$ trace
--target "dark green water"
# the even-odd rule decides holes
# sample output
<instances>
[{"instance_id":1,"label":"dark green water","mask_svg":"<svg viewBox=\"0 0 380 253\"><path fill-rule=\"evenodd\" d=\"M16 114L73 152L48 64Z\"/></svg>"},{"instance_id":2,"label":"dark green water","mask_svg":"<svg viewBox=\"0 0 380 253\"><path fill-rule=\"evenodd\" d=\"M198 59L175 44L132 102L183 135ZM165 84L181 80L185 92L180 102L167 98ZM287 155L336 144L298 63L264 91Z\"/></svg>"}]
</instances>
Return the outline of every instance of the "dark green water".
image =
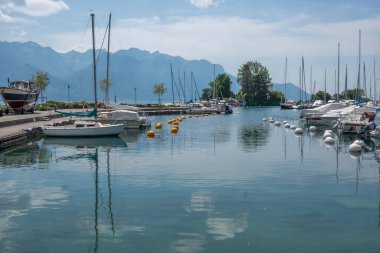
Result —
<instances>
[{"instance_id":1,"label":"dark green water","mask_svg":"<svg viewBox=\"0 0 380 253\"><path fill-rule=\"evenodd\" d=\"M180 123L180 132L175 136L171 136L166 120L173 118L168 116L152 118L154 122L163 121L164 128L152 140L147 138L143 132L128 132L120 138L80 139L46 139L4 152L0 154L0 252L356 252L380 252L380 207L379 200L380 178L378 152L374 143L368 140L367 144L372 150L357 158L350 156L348 146L355 138L343 137L335 145L328 147L322 141L322 132L312 135L307 132L299 137L291 130L261 122L263 117L276 116L282 121L286 116L291 119L298 118L298 111L285 112L275 108L236 108L234 115L220 115L203 118L189 118Z\"/></svg>"}]
</instances>

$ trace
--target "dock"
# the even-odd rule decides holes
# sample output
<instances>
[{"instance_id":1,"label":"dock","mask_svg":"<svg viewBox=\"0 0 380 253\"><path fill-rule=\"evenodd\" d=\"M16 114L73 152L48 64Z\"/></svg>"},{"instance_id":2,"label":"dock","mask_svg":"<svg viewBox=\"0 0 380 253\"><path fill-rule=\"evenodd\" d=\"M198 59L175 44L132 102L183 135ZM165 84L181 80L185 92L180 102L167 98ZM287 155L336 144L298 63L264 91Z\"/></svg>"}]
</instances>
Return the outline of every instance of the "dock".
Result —
<instances>
[{"instance_id":1,"label":"dock","mask_svg":"<svg viewBox=\"0 0 380 253\"><path fill-rule=\"evenodd\" d=\"M39 112L24 114L11 114L0 117L0 151L28 141L37 138L42 137L43 135L41 127L44 125L53 123L56 120L65 120L59 114L52 111L47 112Z\"/></svg>"},{"instance_id":2,"label":"dock","mask_svg":"<svg viewBox=\"0 0 380 253\"><path fill-rule=\"evenodd\" d=\"M26 142L38 138L43 137L42 126L56 122L58 122L69 119L68 117L64 117L60 114L54 111L45 111L47 112L37 111L33 113L17 114L11 114L0 117L0 151ZM135 110L140 114L149 116L156 115L181 115L187 113L188 107L180 107L176 106L170 107L166 106L158 107L151 107L147 106L143 107L134 107L128 106L126 109L122 106L118 106L110 110L120 109ZM83 109L67 109L64 111L77 112L81 112Z\"/></svg>"}]
</instances>

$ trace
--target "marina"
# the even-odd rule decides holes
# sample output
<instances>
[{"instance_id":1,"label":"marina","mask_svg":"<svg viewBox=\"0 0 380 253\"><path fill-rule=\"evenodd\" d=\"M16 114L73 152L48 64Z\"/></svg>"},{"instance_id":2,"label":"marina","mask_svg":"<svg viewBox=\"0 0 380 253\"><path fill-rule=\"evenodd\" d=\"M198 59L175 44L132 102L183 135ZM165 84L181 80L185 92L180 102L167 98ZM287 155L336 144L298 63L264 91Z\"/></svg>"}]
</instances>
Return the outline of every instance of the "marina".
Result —
<instances>
[{"instance_id":1,"label":"marina","mask_svg":"<svg viewBox=\"0 0 380 253\"><path fill-rule=\"evenodd\" d=\"M299 127L299 111L283 111L276 107L246 108L235 108L234 114L187 117L178 124L180 128L177 134L170 133L170 126L167 121L174 118L170 115L152 117L152 125L162 121L162 129L156 131L155 138L147 138L145 130L127 130L118 137L86 138L41 138L4 151L0 153L0 182L3 186L0 195L1 202L0 215L0 247L2 251L30 252L53 251L57 249L63 252L116 252L120 251L139 252L168 252L230 252L238 247L241 252L257 251L262 252L304 252L306 248L311 252L377 252L380 221L380 197L379 143L370 139L363 139L368 149L356 155L349 152L349 146L358 137L351 135L333 136L337 141L327 146L322 138L323 130L311 132L304 128L303 134L297 135L283 124L278 126L261 119L271 117L277 121L286 120Z\"/></svg>"}]
</instances>

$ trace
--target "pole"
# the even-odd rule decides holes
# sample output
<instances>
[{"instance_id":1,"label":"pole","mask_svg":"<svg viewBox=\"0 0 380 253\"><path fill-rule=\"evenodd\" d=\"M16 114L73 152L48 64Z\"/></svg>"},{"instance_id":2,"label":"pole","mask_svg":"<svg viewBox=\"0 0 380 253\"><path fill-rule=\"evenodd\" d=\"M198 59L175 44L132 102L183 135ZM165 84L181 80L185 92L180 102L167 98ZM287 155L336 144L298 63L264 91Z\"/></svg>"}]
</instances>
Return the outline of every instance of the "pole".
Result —
<instances>
[{"instance_id":1,"label":"pole","mask_svg":"<svg viewBox=\"0 0 380 253\"><path fill-rule=\"evenodd\" d=\"M137 88L135 86L134 90L135 96L134 98L135 102L135 106L137 103L137 94L136 96L137 92Z\"/></svg>"},{"instance_id":2,"label":"pole","mask_svg":"<svg viewBox=\"0 0 380 253\"><path fill-rule=\"evenodd\" d=\"M340 43L338 43L338 65L337 80L337 97L336 95L337 102L339 102L339 98L340 84Z\"/></svg>"},{"instance_id":3,"label":"pole","mask_svg":"<svg viewBox=\"0 0 380 253\"><path fill-rule=\"evenodd\" d=\"M91 13L92 27L92 35L93 53L93 72L94 90L94 96L95 108L97 108L97 90L96 86L97 82L96 75L96 61L95 44L95 25L94 20L95 14L93 13Z\"/></svg>"},{"instance_id":4,"label":"pole","mask_svg":"<svg viewBox=\"0 0 380 253\"><path fill-rule=\"evenodd\" d=\"M348 82L347 73L347 65L346 63L346 67L345 80L345 100L347 100L347 94L348 96L347 91L347 86Z\"/></svg>"},{"instance_id":5,"label":"pole","mask_svg":"<svg viewBox=\"0 0 380 253\"><path fill-rule=\"evenodd\" d=\"M111 25L111 12L109 15L108 33L108 40L107 57L107 63L106 80L106 105L109 101L109 70L110 52L110 43Z\"/></svg>"},{"instance_id":6,"label":"pole","mask_svg":"<svg viewBox=\"0 0 380 253\"><path fill-rule=\"evenodd\" d=\"M324 103L328 102L326 100L326 68L325 70L325 74L324 78L325 76L324 81Z\"/></svg>"}]
</instances>

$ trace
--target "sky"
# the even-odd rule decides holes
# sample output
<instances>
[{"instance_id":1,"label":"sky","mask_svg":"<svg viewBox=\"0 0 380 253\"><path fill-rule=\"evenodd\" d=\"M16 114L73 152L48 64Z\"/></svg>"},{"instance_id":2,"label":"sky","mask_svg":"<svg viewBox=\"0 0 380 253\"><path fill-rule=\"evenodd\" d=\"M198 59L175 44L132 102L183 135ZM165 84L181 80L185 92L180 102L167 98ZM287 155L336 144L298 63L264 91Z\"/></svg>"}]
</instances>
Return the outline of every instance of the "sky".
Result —
<instances>
[{"instance_id":1,"label":"sky","mask_svg":"<svg viewBox=\"0 0 380 253\"><path fill-rule=\"evenodd\" d=\"M84 51L91 48L90 36L87 31L91 11L96 15L96 24L97 44L99 48L108 20L108 14L112 13L112 52L133 47L152 52L156 51L190 60L199 59L206 59L213 63L221 64L227 73L236 75L239 67L248 61L258 61L268 69L274 83L283 83L285 79L285 59L287 58L286 81L299 85L299 69L304 56L306 83L307 88L315 81L317 90L324 90L324 74L326 68L327 92L335 93L337 81L338 59L338 43L340 43L340 66L339 76L340 90L343 90L346 63L348 71L348 88L356 88L359 60L359 28L361 32L361 64L366 63L366 84L373 83L373 72L377 74L376 80L380 77L380 0L304 0L133 0L122 1L112 0L102 1L94 0L0 0L0 41L34 41L43 46L48 46L60 52L66 52L71 50Z\"/></svg>"}]
</instances>

